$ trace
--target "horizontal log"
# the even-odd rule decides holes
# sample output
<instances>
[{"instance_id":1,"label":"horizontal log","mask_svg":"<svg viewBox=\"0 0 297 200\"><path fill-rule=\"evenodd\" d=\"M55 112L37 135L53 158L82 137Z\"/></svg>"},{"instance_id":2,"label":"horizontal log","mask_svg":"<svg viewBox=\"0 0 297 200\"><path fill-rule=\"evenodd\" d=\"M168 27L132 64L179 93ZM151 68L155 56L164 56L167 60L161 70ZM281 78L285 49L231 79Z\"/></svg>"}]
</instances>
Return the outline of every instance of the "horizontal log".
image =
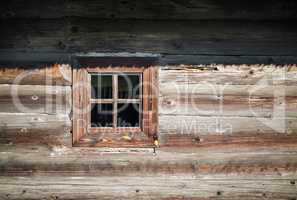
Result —
<instances>
[{"instance_id":1,"label":"horizontal log","mask_svg":"<svg viewBox=\"0 0 297 200\"><path fill-rule=\"evenodd\" d=\"M190 64L215 64L213 63L222 64L280 64L280 65L297 63L297 56L268 56L270 55L262 56L253 55L251 56L247 56L239 55L241 56L231 55L220 56L214 55L191 55L169 54L164 54L157 59L159 60L155 63L162 66L167 65ZM72 63L71 59L72 55L71 53L59 53L34 51L32 52L28 50L27 52L12 51L8 51L2 50L0 53L0 67L4 68L5 65L8 68L16 68L16 66L21 67L26 69L33 68L40 68L40 66L50 66L56 63L64 64L67 63ZM4 83L9 83L7 82L1 82Z\"/></svg>"},{"instance_id":2,"label":"horizontal log","mask_svg":"<svg viewBox=\"0 0 297 200\"><path fill-rule=\"evenodd\" d=\"M258 63L265 64L292 64L297 63L297 57L295 56L274 56L264 55L260 56L254 55L247 56L243 55L237 55L239 56L233 55L226 56L218 55L189 55L169 54L165 54L167 55L163 55L160 59L160 64L163 65L167 65L188 64L242 64L260 64Z\"/></svg>"},{"instance_id":3,"label":"horizontal log","mask_svg":"<svg viewBox=\"0 0 297 200\"><path fill-rule=\"evenodd\" d=\"M72 85L72 78L71 69L70 65L60 65L56 64L51 66L39 66L39 68L24 68L22 67L26 62L22 63L19 63L19 66L12 67L6 66L1 66L0 71L0 84L15 84L38 85Z\"/></svg>"},{"instance_id":4,"label":"horizontal log","mask_svg":"<svg viewBox=\"0 0 297 200\"><path fill-rule=\"evenodd\" d=\"M230 116L263 118L264 117L268 118L281 116L286 117L297 117L297 97L281 97L277 98L269 97L250 97L231 95L222 95L220 98L215 95L194 95L190 94L184 95L173 95L166 95L159 97L159 111L158 109L160 115L169 115L208 116Z\"/></svg>"},{"instance_id":5,"label":"horizontal log","mask_svg":"<svg viewBox=\"0 0 297 200\"><path fill-rule=\"evenodd\" d=\"M51 68L55 66L72 63L71 60L71 55L70 53L56 52L30 51L22 52L24 51L7 50L9 51L1 50L0 53L0 65L2 70L6 68L8 68L5 70L12 69L24 69L28 70L32 69ZM36 72L37 74L37 71L33 71ZM55 71L58 72L58 70ZM41 73L44 74L44 72ZM68 80L67 77L66 80ZM66 73L61 73L64 74ZM45 78L41 79L42 80Z\"/></svg>"},{"instance_id":6,"label":"horizontal log","mask_svg":"<svg viewBox=\"0 0 297 200\"><path fill-rule=\"evenodd\" d=\"M295 23L291 22L222 21L180 21L126 20L93 20L89 19L49 20L7 20L2 22L3 31L1 36L6 39L0 41L0 48L4 50L8 49L32 51L69 52L86 52L90 51L101 52L141 52L171 54L210 55L221 56L225 55L238 56L295 56L297 51L295 43L297 37L296 32Z\"/></svg>"},{"instance_id":7,"label":"horizontal log","mask_svg":"<svg viewBox=\"0 0 297 200\"><path fill-rule=\"evenodd\" d=\"M267 65L195 65L181 65L179 66L167 66L160 69L159 81L160 83L159 89L160 93L159 110L159 114L164 115L184 115L217 116L265 117L274 117L278 116L287 117L296 117L297 102L296 91L295 87L297 78L296 65L283 66Z\"/></svg>"},{"instance_id":8,"label":"horizontal log","mask_svg":"<svg viewBox=\"0 0 297 200\"><path fill-rule=\"evenodd\" d=\"M71 123L68 115L50 115L46 114L26 113L0 113L0 143L5 144L38 144L50 146L69 145L71 142L71 137L70 133L71 127Z\"/></svg>"},{"instance_id":9,"label":"horizontal log","mask_svg":"<svg viewBox=\"0 0 297 200\"><path fill-rule=\"evenodd\" d=\"M70 86L54 86L32 85L14 85L0 84L0 113L30 113L61 114L70 114L72 103L72 91Z\"/></svg>"},{"instance_id":10,"label":"horizontal log","mask_svg":"<svg viewBox=\"0 0 297 200\"><path fill-rule=\"evenodd\" d=\"M256 177L250 176L229 177L225 176L207 176L195 177L187 175L179 175L155 176L149 177L123 177L119 176L115 177L26 177L2 177L0 181L0 198L19 199L64 199L134 199L151 199L155 200L176 199L203 199L207 200L214 199L240 199L249 200L262 199L264 197L271 199L284 200L296 198L296 186L289 183L292 176L288 178L257 176Z\"/></svg>"},{"instance_id":11,"label":"horizontal log","mask_svg":"<svg viewBox=\"0 0 297 200\"><path fill-rule=\"evenodd\" d=\"M89 0L84 2L78 0L72 1L62 0L55 0L50 2L42 3L31 0L27 1L14 0L6 3L2 3L0 11L1 11L1 19L12 18L37 18L48 19L68 17L79 17L107 19L245 19L260 20L283 19L296 19L296 11L297 5L295 1L289 0L284 1L270 0L263 0L260 2L254 0L250 0L249 3L240 3L236 0L232 0L227 2L220 2L208 0L198 1L192 1L188 0L184 1L164 0L143 2L135 1L134 2L117 0L113 1L99 1Z\"/></svg>"},{"instance_id":12,"label":"horizontal log","mask_svg":"<svg viewBox=\"0 0 297 200\"><path fill-rule=\"evenodd\" d=\"M0 146L0 176L46 176L44 177L56 176L141 176L177 174L190 174L194 176L214 174L239 175L260 175L285 177L288 173L296 173L297 169L296 152L296 146L277 148L274 146L263 148L250 147L246 148L245 146L232 148L195 148L183 148L179 146L167 148L164 146L157 148L155 153L148 149L144 149L140 148L136 149L100 148L75 148L55 147L51 149L43 146L5 145Z\"/></svg>"},{"instance_id":13,"label":"horizontal log","mask_svg":"<svg viewBox=\"0 0 297 200\"><path fill-rule=\"evenodd\" d=\"M266 65L262 64L248 65L229 65L214 64L210 65L180 65L162 66L159 73L159 78L161 83L172 82L195 84L203 83L219 85L280 85L293 86L297 84L297 65Z\"/></svg>"},{"instance_id":14,"label":"horizontal log","mask_svg":"<svg viewBox=\"0 0 297 200\"><path fill-rule=\"evenodd\" d=\"M236 96L253 97L251 98L258 97L296 97L297 95L296 85L288 86L280 85L276 85L272 86L264 83L262 86L261 82L257 85L230 85L227 83L224 85L219 85L205 82L197 83L193 82L193 83L185 81L180 83L178 80L174 80L170 82L164 82L160 81L159 86L162 90L162 95L174 95L178 93L181 95L188 95L189 93L192 95L211 95L215 96L219 98L223 95L228 96L232 96L232 95Z\"/></svg>"},{"instance_id":15,"label":"horizontal log","mask_svg":"<svg viewBox=\"0 0 297 200\"><path fill-rule=\"evenodd\" d=\"M297 140L297 135L271 135L267 134L249 135L208 135L188 134L160 134L160 142L162 147L190 147L209 148L207 149L216 148L230 148L247 147L252 148L258 147L256 148L265 147L295 147Z\"/></svg>"},{"instance_id":16,"label":"horizontal log","mask_svg":"<svg viewBox=\"0 0 297 200\"><path fill-rule=\"evenodd\" d=\"M226 136L231 135L243 135L280 134L296 135L297 131L297 118L281 118L275 117L271 118L251 117L235 117L213 116L201 116L179 115L159 115L159 135L168 134L177 134L184 135L182 134L205 135L217 135L217 134Z\"/></svg>"}]
</instances>

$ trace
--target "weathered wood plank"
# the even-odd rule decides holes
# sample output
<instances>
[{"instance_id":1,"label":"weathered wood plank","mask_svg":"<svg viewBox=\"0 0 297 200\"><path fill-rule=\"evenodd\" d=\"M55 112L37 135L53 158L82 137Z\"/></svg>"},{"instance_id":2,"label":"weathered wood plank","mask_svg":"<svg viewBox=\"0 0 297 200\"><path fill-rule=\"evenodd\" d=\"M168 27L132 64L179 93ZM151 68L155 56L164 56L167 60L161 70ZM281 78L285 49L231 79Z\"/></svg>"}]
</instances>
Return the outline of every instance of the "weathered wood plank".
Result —
<instances>
[{"instance_id":1,"label":"weathered wood plank","mask_svg":"<svg viewBox=\"0 0 297 200\"><path fill-rule=\"evenodd\" d=\"M188 21L171 22L163 21L158 22L154 21L117 21L113 23L109 21L103 21L99 27L97 21L74 20L70 22L72 26L78 27L79 31L70 36L75 42L69 44L69 49L76 51L119 51L169 53L195 54L224 55L296 55L296 46L293 45L296 40L297 35L295 30L292 30L293 24L287 23L261 22L222 22Z\"/></svg>"},{"instance_id":2,"label":"weathered wood plank","mask_svg":"<svg viewBox=\"0 0 297 200\"><path fill-rule=\"evenodd\" d=\"M38 144L51 146L51 145L55 146L64 145L71 143L70 131L71 129L71 123L68 115L50 115L46 114L26 113L0 113L0 143L9 144L18 144L22 143L27 144Z\"/></svg>"},{"instance_id":3,"label":"weathered wood plank","mask_svg":"<svg viewBox=\"0 0 297 200\"><path fill-rule=\"evenodd\" d=\"M159 106L161 115L218 116L261 117L296 117L297 102L296 89L297 74L295 65L282 66L268 65L207 65L182 65L178 66L168 66L160 68L160 97Z\"/></svg>"},{"instance_id":4,"label":"weathered wood plank","mask_svg":"<svg viewBox=\"0 0 297 200\"><path fill-rule=\"evenodd\" d=\"M188 175L155 176L149 177L53 177L2 177L0 181L0 190L1 198L18 199L66 199L151 199L214 199L241 199L248 200L263 199L263 196L270 199L285 200L296 198L296 186L290 183L290 179L295 176L280 177L252 176L224 176L216 175L195 177Z\"/></svg>"},{"instance_id":5,"label":"weathered wood plank","mask_svg":"<svg viewBox=\"0 0 297 200\"><path fill-rule=\"evenodd\" d=\"M263 0L259 2L255 0L250 0L249 3L245 2L241 3L235 0L233 0L226 2L206 0L200 1L192 1L188 0L184 1L164 0L143 2L135 1L123 1L119 0L111 1L97 1L91 0L85 1L73 0L75 1L60 0L56 0L44 3L38 2L31 0L30 1L14 0L2 4L0 10L2 19L11 18L37 18L48 19L68 17L79 17L107 19L182 19L242 19L263 20L296 19L297 14L296 11L297 5L295 1L291 0L282 1L272 0Z\"/></svg>"},{"instance_id":6,"label":"weathered wood plank","mask_svg":"<svg viewBox=\"0 0 297 200\"><path fill-rule=\"evenodd\" d=\"M202 116L180 115L177 116L173 115L159 115L159 134L181 134L179 135L187 134L191 134L199 136L202 135L226 135L224 136L233 135L252 135L271 134L271 137L276 134L283 134L296 135L297 131L297 118L278 118L276 117L272 118L250 117L236 117L214 116L208 116L206 117Z\"/></svg>"},{"instance_id":7,"label":"weathered wood plank","mask_svg":"<svg viewBox=\"0 0 297 200\"><path fill-rule=\"evenodd\" d=\"M172 82L185 83L191 84L200 83L220 85L280 85L293 86L297 84L297 65L266 65L262 64L248 65L229 65L214 64L210 65L172 65L162 66L160 70L160 83Z\"/></svg>"},{"instance_id":8,"label":"weathered wood plank","mask_svg":"<svg viewBox=\"0 0 297 200\"><path fill-rule=\"evenodd\" d=\"M91 91L90 86L91 88L88 72L85 68L77 68L73 69L73 88L72 92L73 102L73 133L72 138L73 144L75 144L79 142L79 141L82 137L87 135L90 121L90 117L89 114L91 110L91 106L89 101L91 93L89 92Z\"/></svg>"},{"instance_id":9,"label":"weathered wood plank","mask_svg":"<svg viewBox=\"0 0 297 200\"><path fill-rule=\"evenodd\" d=\"M169 54L165 54L167 55L163 55L160 59L160 65L167 65L188 64L215 64L213 63L222 64L260 64L258 63L265 64L292 64L297 63L297 57L295 56L273 56L265 55L267 56L261 55L263 56L252 55L248 56L242 55L231 55L227 56L217 55L189 55Z\"/></svg>"},{"instance_id":10,"label":"weathered wood plank","mask_svg":"<svg viewBox=\"0 0 297 200\"><path fill-rule=\"evenodd\" d=\"M214 95L218 97L224 95L229 96L227 95L241 96L250 97L248 96L257 97L274 97L275 95L280 96L282 95L288 97L296 97L297 95L296 85L289 86L279 85L275 85L273 86L265 84L264 85L258 84L260 85L231 85L227 84L223 85L212 84L202 83L196 83L180 82L178 80L164 83L160 82L160 87L162 90L164 95L169 95L176 94L177 92L181 95L186 95L190 93L193 95Z\"/></svg>"},{"instance_id":11,"label":"weathered wood plank","mask_svg":"<svg viewBox=\"0 0 297 200\"><path fill-rule=\"evenodd\" d=\"M180 146L173 148L158 148L154 155L152 150L144 149L81 148L75 148L55 147L51 149L43 146L2 145L0 148L0 176L7 176L76 176L142 176L177 174L190 174L194 176L213 174L240 175L272 175L282 177L289 173L293 175L297 171L296 146L279 148L271 147L262 148L250 147L246 148L245 146L232 148L187 148L185 149Z\"/></svg>"},{"instance_id":12,"label":"weathered wood plank","mask_svg":"<svg viewBox=\"0 0 297 200\"><path fill-rule=\"evenodd\" d=\"M265 56L249 55L251 56L237 55L239 56L233 55L191 55L169 54L164 54L155 61L155 65L162 65L160 66L168 65L191 64L215 64L213 63L223 64L280 64L280 65L297 63L297 56L276 56L278 55L271 56L267 55ZM0 53L0 67L8 66L12 66L10 68L17 68L15 66L21 66L24 68L36 67L37 68L41 66L50 66L56 63L71 63L71 53L66 53L40 52L32 52L28 51L26 52L12 51L14 50L9 51L1 50Z\"/></svg>"},{"instance_id":13,"label":"weathered wood plank","mask_svg":"<svg viewBox=\"0 0 297 200\"><path fill-rule=\"evenodd\" d=\"M212 135L186 134L188 133L182 134L167 134L165 133L160 135L160 139L161 147L193 147L204 148L208 149L215 148L220 149L245 147L254 148L265 148L269 147L271 148L292 147L296 146L297 139L296 135L274 135L260 134L256 135L251 134L247 135Z\"/></svg>"},{"instance_id":14,"label":"weathered wood plank","mask_svg":"<svg viewBox=\"0 0 297 200\"><path fill-rule=\"evenodd\" d=\"M277 98L269 97L250 97L231 95L223 95L222 97L218 97L215 95L190 95L192 94L184 95L175 95L165 95L160 97L159 106L159 115L169 115L210 116L222 116L255 117L266 117L268 118L280 116L287 117L297 117L297 97L281 97ZM278 109L282 109L279 112Z\"/></svg>"},{"instance_id":15,"label":"weathered wood plank","mask_svg":"<svg viewBox=\"0 0 297 200\"><path fill-rule=\"evenodd\" d=\"M64 114L70 114L72 107L72 91L70 86L64 86L26 85L16 85L0 84L0 113L34 113L57 114L55 113Z\"/></svg>"},{"instance_id":16,"label":"weathered wood plank","mask_svg":"<svg viewBox=\"0 0 297 200\"><path fill-rule=\"evenodd\" d=\"M72 80L71 69L70 65L63 64L61 65L57 64L50 66L44 66L33 68L24 68L23 65L27 65L24 63L19 63L19 66L12 67L6 66L1 66L0 71L0 84L15 84L38 85L72 85Z\"/></svg>"},{"instance_id":17,"label":"weathered wood plank","mask_svg":"<svg viewBox=\"0 0 297 200\"><path fill-rule=\"evenodd\" d=\"M12 49L10 50L0 50L0 68L3 69L7 68L8 69L28 69L26 70L35 69L39 69L52 66L72 63L71 60L71 55L70 53L62 52L58 52L30 51L16 51Z\"/></svg>"},{"instance_id":18,"label":"weathered wood plank","mask_svg":"<svg viewBox=\"0 0 297 200\"><path fill-rule=\"evenodd\" d=\"M297 37L295 22L271 22L241 21L217 21L213 22L205 21L152 21L147 20L143 21L123 20L102 20L81 19L69 20L8 20L2 22L3 32L1 37L6 39L0 41L0 49L10 49L32 51L36 50L41 51L62 52L85 52L89 51L104 52L142 52L172 54L209 55L256 56L295 56L297 51L295 43ZM78 31L72 32L73 26Z\"/></svg>"}]
</instances>

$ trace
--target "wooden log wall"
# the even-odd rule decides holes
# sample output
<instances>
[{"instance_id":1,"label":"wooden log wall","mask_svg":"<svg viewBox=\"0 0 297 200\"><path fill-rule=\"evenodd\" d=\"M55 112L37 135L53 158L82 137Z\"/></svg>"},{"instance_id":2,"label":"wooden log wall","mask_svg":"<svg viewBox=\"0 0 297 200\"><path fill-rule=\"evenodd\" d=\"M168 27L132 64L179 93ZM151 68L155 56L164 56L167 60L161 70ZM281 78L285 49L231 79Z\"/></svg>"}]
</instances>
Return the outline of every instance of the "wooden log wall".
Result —
<instances>
[{"instance_id":1,"label":"wooden log wall","mask_svg":"<svg viewBox=\"0 0 297 200\"><path fill-rule=\"evenodd\" d=\"M272 64L292 64L297 62L296 55L296 43L297 33L295 23L297 16L297 3L293 0L270 0L239 2L235 0L223 1L201 0L197 1L185 0L164 0L145 2L118 0L107 1L56 0L42 4L39 0L13 0L8 2L3 2L0 8L1 13L0 17L1 33L0 47L0 63L24 65L25 61L29 65L51 62L51 64L68 60L71 53L84 51L111 52L146 52L163 54L160 60L161 64L207 64L211 63L230 64L257 64L261 63Z\"/></svg>"},{"instance_id":2,"label":"wooden log wall","mask_svg":"<svg viewBox=\"0 0 297 200\"><path fill-rule=\"evenodd\" d=\"M197 146L236 145L266 145L270 146L280 144L295 145L297 141L296 139L297 127L297 97L296 66L255 65L251 66L242 65L230 66L217 65L209 66L202 65L200 66L191 66L161 67L160 72L159 85L160 91L159 114L159 132L165 146L186 146L190 145Z\"/></svg>"},{"instance_id":3,"label":"wooden log wall","mask_svg":"<svg viewBox=\"0 0 297 200\"><path fill-rule=\"evenodd\" d=\"M70 121L72 106L72 91L71 87L72 83L71 67L68 65L56 65L40 68L23 69L21 68L4 67L0 69L0 118L0 144L23 144L30 145L34 144L38 145L42 144L50 147L51 145L66 144L71 145L70 135L71 127L71 121Z\"/></svg>"},{"instance_id":4,"label":"wooden log wall","mask_svg":"<svg viewBox=\"0 0 297 200\"><path fill-rule=\"evenodd\" d=\"M297 66L297 26L297 4L295 0L230 1L190 0L127 1L123 0L55 0L46 2L37 0L11 0L0 3L0 190L0 199L57 199L104 199L221 200L256 200L260 199L283 200L297 200L297 161ZM83 52L137 52L161 54L158 61L159 71L159 132L160 148L155 149L85 148L72 148L71 122L72 114L72 66L76 65L73 55ZM21 103L24 107L18 107L16 103ZM15 93L20 98L14 100Z\"/></svg>"},{"instance_id":5,"label":"wooden log wall","mask_svg":"<svg viewBox=\"0 0 297 200\"><path fill-rule=\"evenodd\" d=\"M69 66L56 65L43 69L33 69L36 74L33 79L25 79L18 85L21 102L28 108L34 109L35 113L20 111L12 103L11 89L15 84L1 84L1 105L0 186L0 198L5 199L79 199L83 198L94 199L228 199L275 199L288 200L295 199L297 195L296 184L297 159L296 142L296 123L297 95L296 91L297 71L296 65L250 65L197 65L159 66L159 134L161 147L155 150L151 149L79 148L71 147L71 108L71 97L71 78L63 70L72 70ZM12 70L7 68L1 72L8 75L6 81L10 82L22 72L32 72L32 70ZM52 85L45 85L44 70L54 71ZM58 96L64 99L59 105L49 97ZM198 124L210 125L211 129L194 129ZM231 132L225 131L225 124L233 126ZM280 112L274 112L281 104L285 115ZM56 109L50 110L46 108L47 103ZM223 126L216 127L217 123Z\"/></svg>"}]
</instances>

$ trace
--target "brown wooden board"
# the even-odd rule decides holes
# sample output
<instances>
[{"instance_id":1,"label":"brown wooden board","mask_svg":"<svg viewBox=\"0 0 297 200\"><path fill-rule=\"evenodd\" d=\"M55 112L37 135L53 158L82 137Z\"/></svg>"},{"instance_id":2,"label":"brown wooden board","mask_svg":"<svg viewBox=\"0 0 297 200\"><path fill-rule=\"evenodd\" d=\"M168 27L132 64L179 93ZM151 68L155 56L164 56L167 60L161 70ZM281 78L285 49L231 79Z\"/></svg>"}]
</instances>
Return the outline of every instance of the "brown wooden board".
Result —
<instances>
[{"instance_id":1,"label":"brown wooden board","mask_svg":"<svg viewBox=\"0 0 297 200\"><path fill-rule=\"evenodd\" d=\"M71 66L67 64L55 64L51 66L43 66L41 65L29 68L23 67L27 65L25 61L21 61L17 66L13 66L1 65L0 70L0 84L6 84L29 85L71 85L72 83Z\"/></svg>"},{"instance_id":2,"label":"brown wooden board","mask_svg":"<svg viewBox=\"0 0 297 200\"><path fill-rule=\"evenodd\" d=\"M34 145L47 146L51 148L53 146L69 146L71 142L70 134L71 128L71 123L68 115L43 114L33 113L0 113L0 142L3 146L3 144L14 145L24 144L29 146Z\"/></svg>"},{"instance_id":3,"label":"brown wooden board","mask_svg":"<svg viewBox=\"0 0 297 200\"><path fill-rule=\"evenodd\" d=\"M70 86L63 86L41 85L16 85L0 84L0 112L9 113L37 113L54 114L70 114L72 107L72 90Z\"/></svg>"}]
</instances>

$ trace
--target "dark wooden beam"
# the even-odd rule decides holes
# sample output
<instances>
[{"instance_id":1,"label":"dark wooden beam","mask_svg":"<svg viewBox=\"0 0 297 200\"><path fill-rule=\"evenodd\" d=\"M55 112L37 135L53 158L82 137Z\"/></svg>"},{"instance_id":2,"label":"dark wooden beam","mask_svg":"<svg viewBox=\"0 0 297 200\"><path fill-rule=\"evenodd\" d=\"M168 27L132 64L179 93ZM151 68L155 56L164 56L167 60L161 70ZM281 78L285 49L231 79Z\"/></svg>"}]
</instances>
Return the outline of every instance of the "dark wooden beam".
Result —
<instances>
[{"instance_id":1,"label":"dark wooden beam","mask_svg":"<svg viewBox=\"0 0 297 200\"><path fill-rule=\"evenodd\" d=\"M163 54L157 60L148 60L147 64L166 65L191 64L254 64L292 64L297 63L297 56L283 56L271 55L261 56L253 55L255 56L217 55L192 55L170 54ZM75 56L71 53L62 53L40 52L24 52L2 51L0 54L0 68L20 68L18 69L43 68L57 63L64 64L72 64ZM89 65L96 64L96 58L92 58L87 62L81 63L82 66L86 64ZM109 62L106 58L103 64L109 64L117 65L119 61L115 62L116 61ZM125 61L126 64L130 64L134 65L136 61L131 62ZM86 57L82 59L86 61Z\"/></svg>"},{"instance_id":2,"label":"dark wooden beam","mask_svg":"<svg viewBox=\"0 0 297 200\"><path fill-rule=\"evenodd\" d=\"M105 67L112 66L139 66L137 67L143 66L147 67L148 66L157 65L159 61L159 57L137 57L133 56L131 57L111 56L98 57L94 56L84 56L80 57L75 57L79 63L80 67L96 67L100 66L102 67L107 66Z\"/></svg>"},{"instance_id":3,"label":"dark wooden beam","mask_svg":"<svg viewBox=\"0 0 297 200\"><path fill-rule=\"evenodd\" d=\"M122 20L118 21L110 20L72 20L7 20L2 23L2 28L0 44L0 49L11 51L36 52L66 53L87 52L133 52L156 53L171 55L198 55L206 57L215 55L217 60L221 56L232 56L236 61L241 56L247 61L249 56L254 56L263 60L267 63L271 61L270 56L276 56L277 60L281 60L287 56L297 56L297 28L294 22L269 22L223 21L144 21ZM295 59L290 57L290 61Z\"/></svg>"},{"instance_id":4,"label":"dark wooden beam","mask_svg":"<svg viewBox=\"0 0 297 200\"><path fill-rule=\"evenodd\" d=\"M255 0L243 1L231 0L227 1L221 0L214 1L210 0L190 1L192 0L161 0L145 1L107 0L103 1L89 0L85 1L79 0L56 0L45 2L38 0L13 0L11 1L5 1L1 2L0 11L2 19L11 18L32 18L49 19L69 17L82 17L89 18L112 19L170 19L174 20L179 19L189 19L193 20L200 19L240 19L263 20L272 20L293 19L297 19L297 2L294 0L286 0L282 1L276 0L263 0L259 1Z\"/></svg>"},{"instance_id":5,"label":"dark wooden beam","mask_svg":"<svg viewBox=\"0 0 297 200\"><path fill-rule=\"evenodd\" d=\"M10 50L8 51L0 51L0 67L4 68L14 68L16 67L20 69L41 68L43 68L47 66L51 66L55 64L70 64L72 63L71 58L71 54L67 53L59 52L54 53L52 52L46 52L34 51L29 52L19 51Z\"/></svg>"}]
</instances>

